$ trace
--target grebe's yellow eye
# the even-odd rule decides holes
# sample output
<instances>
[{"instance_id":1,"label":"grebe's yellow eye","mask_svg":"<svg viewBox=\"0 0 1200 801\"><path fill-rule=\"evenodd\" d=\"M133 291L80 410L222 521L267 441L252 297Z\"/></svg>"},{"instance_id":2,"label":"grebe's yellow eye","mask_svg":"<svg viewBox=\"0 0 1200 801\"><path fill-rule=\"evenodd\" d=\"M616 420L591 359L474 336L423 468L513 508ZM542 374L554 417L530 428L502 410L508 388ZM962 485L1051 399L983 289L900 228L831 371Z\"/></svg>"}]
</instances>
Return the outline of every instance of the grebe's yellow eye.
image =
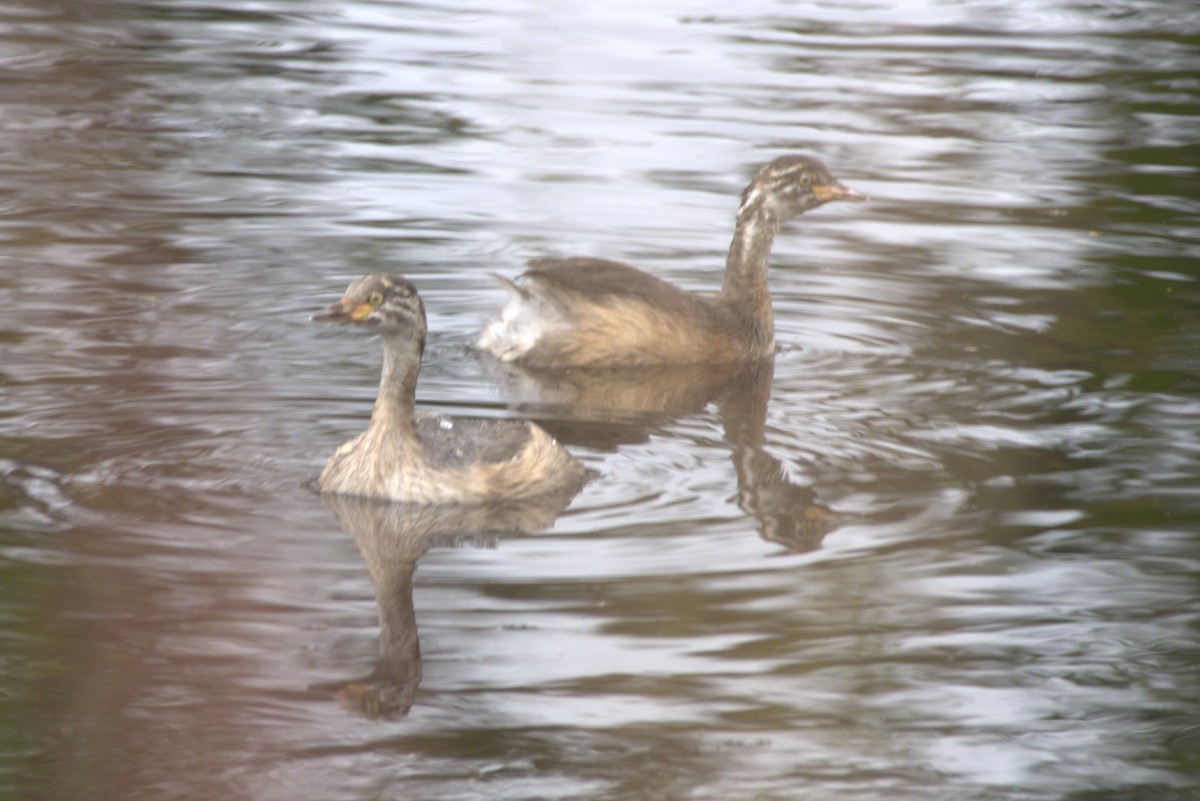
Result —
<instances>
[{"instance_id":1,"label":"grebe's yellow eye","mask_svg":"<svg viewBox=\"0 0 1200 801\"><path fill-rule=\"evenodd\" d=\"M382 293L378 291L373 291L368 297L368 302L373 306L377 307L381 305L383 301L383 297Z\"/></svg>"}]
</instances>

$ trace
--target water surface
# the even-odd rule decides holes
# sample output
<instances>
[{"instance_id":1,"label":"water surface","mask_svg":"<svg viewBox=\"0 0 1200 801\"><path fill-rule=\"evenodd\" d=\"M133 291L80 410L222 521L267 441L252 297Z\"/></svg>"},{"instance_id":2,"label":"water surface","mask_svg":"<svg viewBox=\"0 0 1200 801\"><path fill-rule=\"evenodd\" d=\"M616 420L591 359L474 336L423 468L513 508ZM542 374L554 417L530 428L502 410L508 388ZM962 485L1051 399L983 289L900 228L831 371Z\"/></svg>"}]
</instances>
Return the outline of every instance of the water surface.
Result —
<instances>
[{"instance_id":1,"label":"water surface","mask_svg":"<svg viewBox=\"0 0 1200 801\"><path fill-rule=\"evenodd\" d=\"M0 795L13 798L480 799L1187 799L1200 787L1200 600L1200 289L1196 143L1200 12L1168 2L729 4L456 4L266 0L242 4L25 1L0 8L0 211ZM790 151L814 154L873 202L827 206L793 222L776 242L772 273L779 351L771 369L723 377L543 384L478 358L469 344L503 296L489 272L515 274L530 257L580 254L627 260L694 290L718 287L738 192L758 164ZM424 410L539 420L599 475L564 510L526 510L502 537L475 518L394 517L370 506L329 507L310 484L329 452L364 426L377 381L379 342L307 321L359 274L385 270L406 273L423 293L432 326L417 400Z\"/></svg>"}]
</instances>

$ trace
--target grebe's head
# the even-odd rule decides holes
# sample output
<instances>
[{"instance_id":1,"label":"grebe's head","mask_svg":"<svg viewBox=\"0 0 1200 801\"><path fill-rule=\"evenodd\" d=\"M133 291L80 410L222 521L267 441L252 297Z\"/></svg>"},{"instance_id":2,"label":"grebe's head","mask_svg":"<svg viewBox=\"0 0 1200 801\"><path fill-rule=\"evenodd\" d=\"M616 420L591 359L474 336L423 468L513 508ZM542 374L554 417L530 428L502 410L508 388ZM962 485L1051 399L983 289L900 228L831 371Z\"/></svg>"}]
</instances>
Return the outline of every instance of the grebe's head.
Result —
<instances>
[{"instance_id":1,"label":"grebe's head","mask_svg":"<svg viewBox=\"0 0 1200 801\"><path fill-rule=\"evenodd\" d=\"M760 167L743 193L738 216L766 210L779 225L794 216L831 201L864 201L869 198L864 194L841 184L818 159L800 155L790 155L780 157Z\"/></svg>"},{"instance_id":2,"label":"grebe's head","mask_svg":"<svg viewBox=\"0 0 1200 801\"><path fill-rule=\"evenodd\" d=\"M414 286L402 276L385 274L371 274L358 279L351 283L340 300L319 313L313 315L312 320L357 324L386 335L395 334L419 338L423 341L426 329L426 319L423 304Z\"/></svg>"}]
</instances>

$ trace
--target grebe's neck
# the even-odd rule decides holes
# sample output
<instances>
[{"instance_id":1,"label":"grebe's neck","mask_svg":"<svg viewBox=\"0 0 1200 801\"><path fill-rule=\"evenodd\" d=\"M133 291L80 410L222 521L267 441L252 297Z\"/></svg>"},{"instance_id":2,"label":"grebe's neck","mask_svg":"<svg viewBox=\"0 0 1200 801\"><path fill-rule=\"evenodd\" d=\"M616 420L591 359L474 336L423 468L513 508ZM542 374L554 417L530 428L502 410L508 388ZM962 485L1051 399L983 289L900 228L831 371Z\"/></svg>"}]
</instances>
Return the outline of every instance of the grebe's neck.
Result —
<instances>
[{"instance_id":1,"label":"grebe's neck","mask_svg":"<svg viewBox=\"0 0 1200 801\"><path fill-rule=\"evenodd\" d=\"M422 672L418 632L413 599L413 579L417 562L413 559L401 562L371 565L368 561L368 569L375 588L380 624L380 653L376 674L389 679L401 688L415 690L420 681Z\"/></svg>"},{"instance_id":2,"label":"grebe's neck","mask_svg":"<svg viewBox=\"0 0 1200 801\"><path fill-rule=\"evenodd\" d=\"M417 444L413 418L416 387L423 347L423 342L410 336L384 333L382 337L384 350L382 374L378 397L375 402L368 430L372 435L395 437Z\"/></svg>"},{"instance_id":3,"label":"grebe's neck","mask_svg":"<svg viewBox=\"0 0 1200 801\"><path fill-rule=\"evenodd\" d=\"M772 307L768 282L768 263L773 241L783 222L777 218L762 189L752 184L744 193L736 218L735 228L727 259L722 288L716 299L753 324L756 338L763 349L768 351L774 348L774 333Z\"/></svg>"}]
</instances>

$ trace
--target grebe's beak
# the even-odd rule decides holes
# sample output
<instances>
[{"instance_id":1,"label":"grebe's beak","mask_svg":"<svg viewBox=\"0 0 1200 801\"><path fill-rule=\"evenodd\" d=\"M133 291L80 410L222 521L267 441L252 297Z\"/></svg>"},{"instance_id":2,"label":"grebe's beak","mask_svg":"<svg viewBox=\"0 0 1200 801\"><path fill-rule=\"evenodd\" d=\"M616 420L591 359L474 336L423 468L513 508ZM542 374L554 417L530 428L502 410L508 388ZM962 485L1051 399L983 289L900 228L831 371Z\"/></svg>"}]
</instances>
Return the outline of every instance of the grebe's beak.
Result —
<instances>
[{"instance_id":1,"label":"grebe's beak","mask_svg":"<svg viewBox=\"0 0 1200 801\"><path fill-rule=\"evenodd\" d=\"M845 186L836 181L831 183L813 186L811 190L813 195L822 203L834 201L849 201L860 202L869 200L868 195L859 191Z\"/></svg>"},{"instance_id":2,"label":"grebe's beak","mask_svg":"<svg viewBox=\"0 0 1200 801\"><path fill-rule=\"evenodd\" d=\"M312 315L310 320L320 322L338 322L342 323L351 322L356 323L361 321L371 313L373 307L367 303L352 305L343 298L325 309Z\"/></svg>"}]
</instances>

